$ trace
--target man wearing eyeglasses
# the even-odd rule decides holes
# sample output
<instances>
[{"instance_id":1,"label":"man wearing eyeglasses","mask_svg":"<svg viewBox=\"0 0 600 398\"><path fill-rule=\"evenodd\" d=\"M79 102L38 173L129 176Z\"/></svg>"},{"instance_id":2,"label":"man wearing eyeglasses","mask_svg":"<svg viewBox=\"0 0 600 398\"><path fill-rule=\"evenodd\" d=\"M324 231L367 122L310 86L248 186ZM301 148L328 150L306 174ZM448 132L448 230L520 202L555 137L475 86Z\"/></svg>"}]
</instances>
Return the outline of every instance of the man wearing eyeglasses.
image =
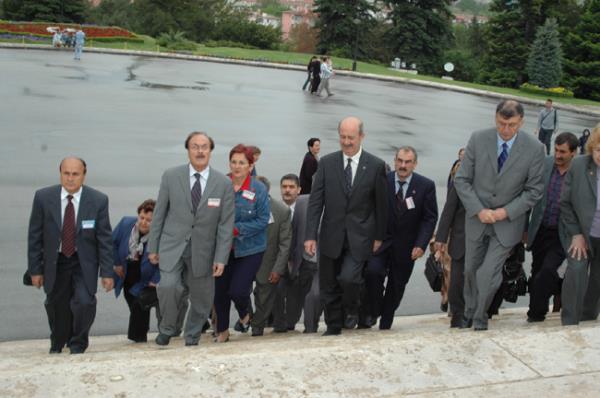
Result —
<instances>
[{"instance_id":1,"label":"man wearing eyeglasses","mask_svg":"<svg viewBox=\"0 0 600 398\"><path fill-rule=\"evenodd\" d=\"M486 311L502 281L502 267L512 248L522 239L527 219L527 214L542 196L544 186L542 177L544 161L544 146L531 135L520 130L523 124L524 111L521 104L513 100L504 100L496 107L495 128L477 131L472 134L465 151L465 156L455 179L456 190L466 210L465 225L466 242L464 295L465 301L465 310L461 328L469 328L473 326L475 330L488 330L488 321Z\"/></svg>"},{"instance_id":2,"label":"man wearing eyeglasses","mask_svg":"<svg viewBox=\"0 0 600 398\"><path fill-rule=\"evenodd\" d=\"M161 278L157 289L161 319L159 326L159 334L155 340L158 345L168 345L171 338L177 334L179 319L187 303L187 292L189 291L190 308L185 327L185 346L198 345L204 323L208 318L214 298L214 278L222 275L232 245L234 222L234 195L231 183L226 176L208 165L215 142L205 132L191 132L185 142L190 163L169 169L163 174L148 242L148 257L151 263L159 265Z\"/></svg>"}]
</instances>

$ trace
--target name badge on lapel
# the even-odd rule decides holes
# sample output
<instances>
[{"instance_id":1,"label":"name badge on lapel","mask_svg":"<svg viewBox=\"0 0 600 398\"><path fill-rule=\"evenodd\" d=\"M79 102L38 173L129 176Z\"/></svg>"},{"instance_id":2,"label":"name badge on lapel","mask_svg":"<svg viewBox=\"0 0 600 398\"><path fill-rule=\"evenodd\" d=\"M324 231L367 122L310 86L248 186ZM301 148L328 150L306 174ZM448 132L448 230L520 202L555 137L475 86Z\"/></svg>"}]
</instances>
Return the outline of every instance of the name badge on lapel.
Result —
<instances>
[{"instance_id":1,"label":"name badge on lapel","mask_svg":"<svg viewBox=\"0 0 600 398\"><path fill-rule=\"evenodd\" d=\"M94 229L95 227L95 220L82 220L82 229Z\"/></svg>"},{"instance_id":2,"label":"name badge on lapel","mask_svg":"<svg viewBox=\"0 0 600 398\"><path fill-rule=\"evenodd\" d=\"M242 194L242 197L250 201L253 201L255 197L256 194L253 192L248 190L244 190Z\"/></svg>"},{"instance_id":3,"label":"name badge on lapel","mask_svg":"<svg viewBox=\"0 0 600 398\"><path fill-rule=\"evenodd\" d=\"M209 208L216 208L220 207L221 198L209 198L207 204Z\"/></svg>"},{"instance_id":4,"label":"name badge on lapel","mask_svg":"<svg viewBox=\"0 0 600 398\"><path fill-rule=\"evenodd\" d=\"M415 204L413 198L411 197L409 197L405 199L405 202L408 210L413 209L415 208Z\"/></svg>"}]
</instances>

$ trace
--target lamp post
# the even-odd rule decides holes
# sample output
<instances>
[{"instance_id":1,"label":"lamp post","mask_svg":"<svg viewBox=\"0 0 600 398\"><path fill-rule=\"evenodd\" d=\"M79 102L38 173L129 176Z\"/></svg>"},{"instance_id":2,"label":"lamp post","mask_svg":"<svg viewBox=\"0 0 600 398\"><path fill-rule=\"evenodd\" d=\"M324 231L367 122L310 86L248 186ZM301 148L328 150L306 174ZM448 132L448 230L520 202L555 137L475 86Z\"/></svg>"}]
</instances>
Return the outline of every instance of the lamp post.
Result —
<instances>
[{"instance_id":1,"label":"lamp post","mask_svg":"<svg viewBox=\"0 0 600 398\"><path fill-rule=\"evenodd\" d=\"M357 61L358 41L359 31L358 27L360 23L361 22L359 18L354 18L353 21L355 28L356 33L355 37L353 53L353 56L352 71L356 71L357 69Z\"/></svg>"}]
</instances>

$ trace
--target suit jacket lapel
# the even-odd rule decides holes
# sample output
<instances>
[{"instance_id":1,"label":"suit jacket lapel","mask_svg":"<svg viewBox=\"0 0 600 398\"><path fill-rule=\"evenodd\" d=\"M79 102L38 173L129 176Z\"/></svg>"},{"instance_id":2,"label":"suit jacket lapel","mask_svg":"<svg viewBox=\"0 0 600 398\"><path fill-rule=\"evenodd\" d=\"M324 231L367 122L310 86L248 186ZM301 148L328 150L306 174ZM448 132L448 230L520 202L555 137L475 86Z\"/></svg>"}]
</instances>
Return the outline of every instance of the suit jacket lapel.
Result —
<instances>
[{"instance_id":1,"label":"suit jacket lapel","mask_svg":"<svg viewBox=\"0 0 600 398\"><path fill-rule=\"evenodd\" d=\"M55 222L60 232L62 229L62 217L61 212L62 214L61 203L61 189L62 189L61 185L58 185L56 192L52 194L49 200L49 206L51 210L51 215Z\"/></svg>"},{"instance_id":2,"label":"suit jacket lapel","mask_svg":"<svg viewBox=\"0 0 600 398\"><path fill-rule=\"evenodd\" d=\"M498 173L498 166L497 162L498 158L497 151L497 133L494 129L492 133L492 134L489 135L488 140L489 140L487 145L486 146L490 160L491 163L493 168L496 172L497 175Z\"/></svg>"},{"instance_id":3,"label":"suit jacket lapel","mask_svg":"<svg viewBox=\"0 0 600 398\"><path fill-rule=\"evenodd\" d=\"M87 189L84 185L82 188L82 192L80 197L80 201L77 213L76 230L76 231L78 235L81 229L82 221L85 217L84 213L85 211L88 207L87 203L89 202L88 197L88 191Z\"/></svg>"},{"instance_id":4,"label":"suit jacket lapel","mask_svg":"<svg viewBox=\"0 0 600 398\"><path fill-rule=\"evenodd\" d=\"M338 181L340 182L342 190L347 196L349 193L346 188L346 182L344 170L345 166L344 161L344 156L342 151L340 151L338 156L335 157L335 160L336 164L334 168L336 169L336 173L338 174Z\"/></svg>"},{"instance_id":5,"label":"suit jacket lapel","mask_svg":"<svg viewBox=\"0 0 600 398\"><path fill-rule=\"evenodd\" d=\"M192 207L191 196L190 182L189 171L189 165L184 166L186 167L182 167L181 173L179 177L181 185L183 190L184 196L188 205L189 209L194 210Z\"/></svg>"},{"instance_id":6,"label":"suit jacket lapel","mask_svg":"<svg viewBox=\"0 0 600 398\"><path fill-rule=\"evenodd\" d=\"M586 177L590 185L591 190L594 196L595 200L597 200L597 168L595 164L591 155L590 154L586 172Z\"/></svg>"},{"instance_id":7,"label":"suit jacket lapel","mask_svg":"<svg viewBox=\"0 0 600 398\"><path fill-rule=\"evenodd\" d=\"M208 199L214 190L216 186L216 180L213 175L214 174L209 172L209 176L206 183L204 190L202 193L201 199L198 206L199 208L203 206L207 203ZM190 204L190 208L191 206L191 192L189 196Z\"/></svg>"},{"instance_id":8,"label":"suit jacket lapel","mask_svg":"<svg viewBox=\"0 0 600 398\"><path fill-rule=\"evenodd\" d=\"M353 194L352 193L361 182L364 178L363 177L367 170L368 164L368 159L363 149L363 151L360 157L356 172L350 193L351 196Z\"/></svg>"}]
</instances>

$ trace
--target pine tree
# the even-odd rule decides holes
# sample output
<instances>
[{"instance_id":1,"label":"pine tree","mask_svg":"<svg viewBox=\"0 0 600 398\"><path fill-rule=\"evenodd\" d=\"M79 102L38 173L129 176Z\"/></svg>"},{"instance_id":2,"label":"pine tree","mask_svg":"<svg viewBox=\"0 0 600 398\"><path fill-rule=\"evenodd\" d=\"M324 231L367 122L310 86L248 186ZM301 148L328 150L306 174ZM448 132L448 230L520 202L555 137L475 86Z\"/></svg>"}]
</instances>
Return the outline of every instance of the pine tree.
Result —
<instances>
[{"instance_id":1,"label":"pine tree","mask_svg":"<svg viewBox=\"0 0 600 398\"><path fill-rule=\"evenodd\" d=\"M562 52L559 38L558 27L556 20L549 18L543 26L539 27L527 62L527 71L530 83L545 88L558 87L562 79Z\"/></svg>"},{"instance_id":2,"label":"pine tree","mask_svg":"<svg viewBox=\"0 0 600 398\"><path fill-rule=\"evenodd\" d=\"M573 90L576 96L596 100L600 100L600 0L588 0L586 9L579 23L572 32L568 34L565 40L565 48L566 54L565 61L566 85Z\"/></svg>"},{"instance_id":3,"label":"pine tree","mask_svg":"<svg viewBox=\"0 0 600 398\"><path fill-rule=\"evenodd\" d=\"M88 5L87 0L4 0L2 4L5 17L8 19L20 21L38 21L83 23L84 19L84 15Z\"/></svg>"},{"instance_id":4,"label":"pine tree","mask_svg":"<svg viewBox=\"0 0 600 398\"><path fill-rule=\"evenodd\" d=\"M449 47L452 40L451 21L452 15L449 8L450 0L388 0L384 2L391 8L390 18L393 26L390 32L391 45L398 57L408 64L416 64L419 71L430 74L441 72L444 61L442 57L445 49Z\"/></svg>"},{"instance_id":5,"label":"pine tree","mask_svg":"<svg viewBox=\"0 0 600 398\"><path fill-rule=\"evenodd\" d=\"M360 33L369 31L373 25L374 6L368 0L315 0L315 12L319 17L317 21L316 26L319 32L319 42L317 47L317 51L322 54L328 53L348 57L352 57L355 52L355 46L362 47L365 35Z\"/></svg>"}]
</instances>

